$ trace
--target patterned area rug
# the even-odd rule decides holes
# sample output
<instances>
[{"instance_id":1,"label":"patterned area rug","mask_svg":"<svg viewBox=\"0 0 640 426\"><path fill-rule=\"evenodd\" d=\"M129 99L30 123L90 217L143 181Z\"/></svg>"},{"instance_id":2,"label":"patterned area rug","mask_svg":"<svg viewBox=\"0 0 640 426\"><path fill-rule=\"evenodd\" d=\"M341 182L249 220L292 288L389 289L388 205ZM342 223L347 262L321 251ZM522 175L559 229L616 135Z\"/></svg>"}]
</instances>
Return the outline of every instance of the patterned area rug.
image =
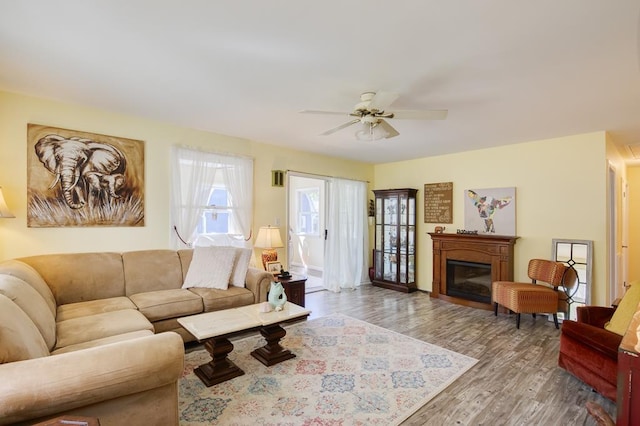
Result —
<instances>
[{"instance_id":1,"label":"patterned area rug","mask_svg":"<svg viewBox=\"0 0 640 426\"><path fill-rule=\"evenodd\" d=\"M180 382L179 395L180 425L392 425L401 423L475 364L477 360L391 331L344 315L332 315L286 327L287 334L280 344L295 353L297 357L267 368L251 356L250 352L264 344L263 338L257 335L233 342L234 349L229 358L244 371L245 375L208 388L193 373L194 368L210 360L210 355L203 349L186 354L186 367Z\"/></svg>"}]
</instances>

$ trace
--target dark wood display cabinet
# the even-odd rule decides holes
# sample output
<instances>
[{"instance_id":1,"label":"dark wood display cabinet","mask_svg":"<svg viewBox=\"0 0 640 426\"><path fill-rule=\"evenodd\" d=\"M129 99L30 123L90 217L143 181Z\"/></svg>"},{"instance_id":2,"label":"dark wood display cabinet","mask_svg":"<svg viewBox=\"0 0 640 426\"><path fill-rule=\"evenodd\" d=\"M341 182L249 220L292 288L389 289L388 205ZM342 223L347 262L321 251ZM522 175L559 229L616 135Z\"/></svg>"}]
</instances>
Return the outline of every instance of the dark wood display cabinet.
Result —
<instances>
[{"instance_id":1,"label":"dark wood display cabinet","mask_svg":"<svg viewBox=\"0 0 640 426\"><path fill-rule=\"evenodd\" d=\"M402 189L374 190L375 198L375 233L373 285L404 292L411 292L417 289L415 281L416 243L416 199L417 189L406 188Z\"/></svg>"}]
</instances>

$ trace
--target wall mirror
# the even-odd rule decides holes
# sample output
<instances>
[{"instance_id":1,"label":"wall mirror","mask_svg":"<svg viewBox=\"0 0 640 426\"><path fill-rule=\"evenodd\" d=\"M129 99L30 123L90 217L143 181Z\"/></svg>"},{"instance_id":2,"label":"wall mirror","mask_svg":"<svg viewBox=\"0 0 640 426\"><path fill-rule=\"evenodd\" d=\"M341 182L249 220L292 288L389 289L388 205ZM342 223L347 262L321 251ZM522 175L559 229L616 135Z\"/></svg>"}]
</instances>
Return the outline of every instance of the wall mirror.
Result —
<instances>
[{"instance_id":1,"label":"wall mirror","mask_svg":"<svg viewBox=\"0 0 640 426\"><path fill-rule=\"evenodd\" d=\"M573 289L568 289L567 293L569 297L569 319L576 320L576 308L579 306L589 305L591 301L592 261L593 241L588 240L552 239L552 259L562 263L573 268L577 274L577 282Z\"/></svg>"}]
</instances>

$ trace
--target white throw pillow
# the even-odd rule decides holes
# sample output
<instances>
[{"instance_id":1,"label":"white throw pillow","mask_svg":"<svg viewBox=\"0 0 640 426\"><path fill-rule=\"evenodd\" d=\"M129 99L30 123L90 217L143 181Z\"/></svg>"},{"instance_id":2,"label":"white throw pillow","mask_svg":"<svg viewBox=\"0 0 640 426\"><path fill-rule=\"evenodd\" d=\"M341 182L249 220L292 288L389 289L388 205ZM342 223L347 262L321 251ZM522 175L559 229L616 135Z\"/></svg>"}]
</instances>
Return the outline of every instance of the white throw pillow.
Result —
<instances>
[{"instance_id":1,"label":"white throw pillow","mask_svg":"<svg viewBox=\"0 0 640 426\"><path fill-rule=\"evenodd\" d=\"M195 247L192 260L186 275L182 288L201 287L227 290L236 255L235 249L226 247L209 246L211 247Z\"/></svg>"},{"instance_id":2,"label":"white throw pillow","mask_svg":"<svg viewBox=\"0 0 640 426\"><path fill-rule=\"evenodd\" d=\"M233 270L231 274L230 283L232 286L239 287L245 287L246 276L249 264L251 258L252 250L248 248L235 248L235 259L234 266Z\"/></svg>"}]
</instances>

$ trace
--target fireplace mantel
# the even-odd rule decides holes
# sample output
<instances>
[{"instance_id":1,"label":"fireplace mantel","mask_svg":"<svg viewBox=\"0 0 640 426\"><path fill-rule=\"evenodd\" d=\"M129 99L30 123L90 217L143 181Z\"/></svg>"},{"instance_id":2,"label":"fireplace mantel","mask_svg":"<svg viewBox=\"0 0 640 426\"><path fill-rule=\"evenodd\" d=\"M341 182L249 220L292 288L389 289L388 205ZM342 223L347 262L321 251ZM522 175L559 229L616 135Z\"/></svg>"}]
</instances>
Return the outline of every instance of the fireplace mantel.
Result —
<instances>
[{"instance_id":1,"label":"fireplace mantel","mask_svg":"<svg viewBox=\"0 0 640 426\"><path fill-rule=\"evenodd\" d=\"M483 309L492 310L492 305L447 295L447 259L486 264L491 264L491 281L512 281L514 276L514 247L517 237L511 236L441 233L429 233L433 241L433 280L431 297L438 298L459 304Z\"/></svg>"}]
</instances>

